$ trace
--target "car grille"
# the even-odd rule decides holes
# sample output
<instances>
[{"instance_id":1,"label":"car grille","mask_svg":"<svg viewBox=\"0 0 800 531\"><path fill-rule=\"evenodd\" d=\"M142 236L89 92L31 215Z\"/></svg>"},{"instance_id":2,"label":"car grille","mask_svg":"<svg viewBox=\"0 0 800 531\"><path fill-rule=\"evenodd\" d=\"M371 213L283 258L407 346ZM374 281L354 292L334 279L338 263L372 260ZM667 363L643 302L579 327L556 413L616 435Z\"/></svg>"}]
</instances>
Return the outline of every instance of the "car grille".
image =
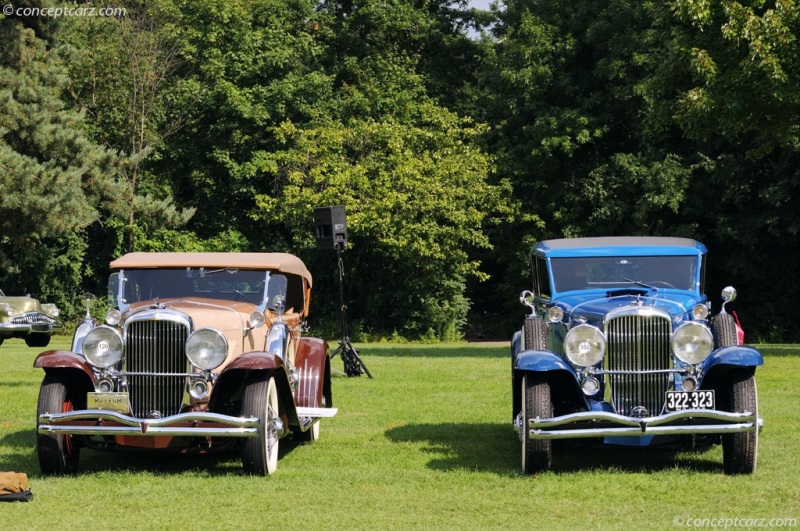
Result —
<instances>
[{"instance_id":1,"label":"car grille","mask_svg":"<svg viewBox=\"0 0 800 531\"><path fill-rule=\"evenodd\" d=\"M23 315L14 317L9 320L10 324L27 324L44 323L49 324L53 322L53 320L45 315L37 312L33 312L31 313L27 313Z\"/></svg>"},{"instance_id":2,"label":"car grille","mask_svg":"<svg viewBox=\"0 0 800 531\"><path fill-rule=\"evenodd\" d=\"M128 391L133 415L140 418L159 418L179 413L182 405L186 385L187 361L184 350L188 334L188 328L180 322L164 320L141 320L132 322L127 325L126 340L126 372L135 374L128 374Z\"/></svg>"},{"instance_id":3,"label":"car grille","mask_svg":"<svg viewBox=\"0 0 800 531\"><path fill-rule=\"evenodd\" d=\"M642 371L664 371L672 368L670 349L671 322L668 315L638 314L631 314L613 318L606 323L607 346L606 369L610 371L625 371L625 374L609 374L607 382L609 387L612 403L617 413L632 416L647 416L660 414L669 384L669 372L646 373Z\"/></svg>"}]
</instances>

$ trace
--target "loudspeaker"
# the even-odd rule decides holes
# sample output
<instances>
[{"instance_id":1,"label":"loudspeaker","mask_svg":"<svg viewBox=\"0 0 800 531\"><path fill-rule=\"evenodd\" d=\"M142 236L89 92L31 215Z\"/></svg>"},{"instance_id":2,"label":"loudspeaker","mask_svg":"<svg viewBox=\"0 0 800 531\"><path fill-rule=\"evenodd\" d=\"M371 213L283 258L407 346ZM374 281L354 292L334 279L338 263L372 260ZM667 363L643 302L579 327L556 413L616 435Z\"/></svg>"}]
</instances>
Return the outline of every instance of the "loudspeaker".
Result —
<instances>
[{"instance_id":1,"label":"loudspeaker","mask_svg":"<svg viewBox=\"0 0 800 531\"><path fill-rule=\"evenodd\" d=\"M317 248L323 250L340 248L345 249L347 242L347 236L346 215L344 206L328 206L314 208L314 218L317 244Z\"/></svg>"}]
</instances>

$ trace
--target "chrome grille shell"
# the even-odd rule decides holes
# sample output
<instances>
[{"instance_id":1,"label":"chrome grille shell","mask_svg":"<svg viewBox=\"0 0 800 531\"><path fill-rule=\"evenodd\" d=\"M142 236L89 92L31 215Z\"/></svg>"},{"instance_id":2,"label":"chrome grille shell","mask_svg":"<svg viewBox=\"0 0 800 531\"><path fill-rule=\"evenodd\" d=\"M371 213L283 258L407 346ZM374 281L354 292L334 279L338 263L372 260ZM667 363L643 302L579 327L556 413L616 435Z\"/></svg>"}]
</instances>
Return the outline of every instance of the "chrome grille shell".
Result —
<instances>
[{"instance_id":1,"label":"chrome grille shell","mask_svg":"<svg viewBox=\"0 0 800 531\"><path fill-rule=\"evenodd\" d=\"M656 309L637 306L615 310L606 316L604 325L608 343L604 367L606 373L606 400L611 403L618 414L629 416L647 416L661 414L666 392L669 388L673 363L670 344L672 329L672 318L667 312Z\"/></svg>"},{"instance_id":2,"label":"chrome grille shell","mask_svg":"<svg viewBox=\"0 0 800 531\"><path fill-rule=\"evenodd\" d=\"M187 374L191 369L185 354L185 345L192 328L192 323L188 317L178 312L159 310L146 310L136 314L125 322L125 351L123 371L126 376L129 397L133 416L140 418L158 418L176 414L181 411L186 390Z\"/></svg>"}]
</instances>

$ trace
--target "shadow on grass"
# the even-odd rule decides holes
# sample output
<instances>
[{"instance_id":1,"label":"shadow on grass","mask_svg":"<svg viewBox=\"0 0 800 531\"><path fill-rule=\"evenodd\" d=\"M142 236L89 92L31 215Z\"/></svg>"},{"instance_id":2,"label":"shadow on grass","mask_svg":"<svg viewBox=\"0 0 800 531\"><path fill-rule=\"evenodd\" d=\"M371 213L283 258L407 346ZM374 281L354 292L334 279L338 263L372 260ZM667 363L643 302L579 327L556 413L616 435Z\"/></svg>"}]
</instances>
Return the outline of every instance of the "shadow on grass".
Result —
<instances>
[{"instance_id":1,"label":"shadow on grass","mask_svg":"<svg viewBox=\"0 0 800 531\"><path fill-rule=\"evenodd\" d=\"M369 357L389 357L412 358L418 357L425 358L506 358L510 360L511 354L509 345L478 346L466 343L462 346L458 345L441 346L421 344L398 344L375 348L370 346L357 349L365 364L369 367Z\"/></svg>"},{"instance_id":2,"label":"shadow on grass","mask_svg":"<svg viewBox=\"0 0 800 531\"><path fill-rule=\"evenodd\" d=\"M228 449L206 453L147 450L135 450L104 451L81 448L78 476L104 472L148 472L169 475L169 474L198 473L212 476L235 475L244 475L238 445L234 445ZM0 438L0 444L5 450L0 456L0 471L9 471L24 472L30 477L42 477L36 452L36 430L30 429L10 433ZM278 469L282 459L303 444L290 436L280 440ZM12 448L20 450L8 450Z\"/></svg>"},{"instance_id":3,"label":"shadow on grass","mask_svg":"<svg viewBox=\"0 0 800 531\"><path fill-rule=\"evenodd\" d=\"M451 424L411 424L386 430L386 436L394 443L425 443L427 447L423 451L432 455L427 468L439 471L466 470L485 471L505 476L521 475L521 445L511 426L503 424ZM679 468L701 472L722 473L722 462L704 457L708 449L687 451L606 446L574 443L569 441L554 441L552 472L556 474L568 474L591 471L610 471L628 473L655 472Z\"/></svg>"}]
</instances>

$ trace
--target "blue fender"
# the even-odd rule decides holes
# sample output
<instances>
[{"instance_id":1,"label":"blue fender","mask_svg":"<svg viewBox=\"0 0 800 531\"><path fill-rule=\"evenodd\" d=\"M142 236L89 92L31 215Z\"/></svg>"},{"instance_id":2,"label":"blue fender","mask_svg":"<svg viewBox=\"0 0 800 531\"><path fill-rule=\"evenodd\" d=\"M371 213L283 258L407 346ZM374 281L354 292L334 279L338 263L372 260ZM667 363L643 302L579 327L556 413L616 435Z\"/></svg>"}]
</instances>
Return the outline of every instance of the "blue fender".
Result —
<instances>
[{"instance_id":1,"label":"blue fender","mask_svg":"<svg viewBox=\"0 0 800 531\"><path fill-rule=\"evenodd\" d=\"M514 370L539 372L554 371L566 371L574 378L578 378L570 365L563 359L548 351L538 350L529 350L519 353L514 359Z\"/></svg>"},{"instance_id":2,"label":"blue fender","mask_svg":"<svg viewBox=\"0 0 800 531\"><path fill-rule=\"evenodd\" d=\"M736 346L721 347L710 354L705 363L706 372L717 365L729 365L743 367L757 367L763 365L764 361L760 352L754 348L749 346Z\"/></svg>"}]
</instances>

